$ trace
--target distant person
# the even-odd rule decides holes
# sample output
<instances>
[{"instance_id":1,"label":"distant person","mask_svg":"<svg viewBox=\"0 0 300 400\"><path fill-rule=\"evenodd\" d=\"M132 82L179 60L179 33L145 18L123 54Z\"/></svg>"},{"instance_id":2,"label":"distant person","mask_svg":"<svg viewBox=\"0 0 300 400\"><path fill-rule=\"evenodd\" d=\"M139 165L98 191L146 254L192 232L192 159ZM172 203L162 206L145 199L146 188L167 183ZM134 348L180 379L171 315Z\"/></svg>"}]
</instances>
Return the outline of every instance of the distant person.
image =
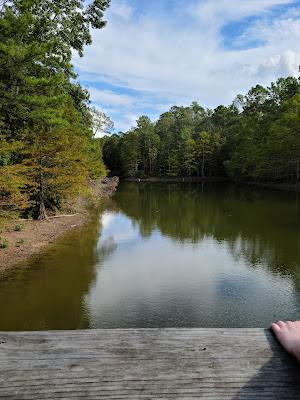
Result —
<instances>
[{"instance_id":1,"label":"distant person","mask_svg":"<svg viewBox=\"0 0 300 400\"><path fill-rule=\"evenodd\" d=\"M293 321L295 322L289 321L286 322L280 321L272 324L271 328L278 340L287 352L294 356L300 363L300 321Z\"/></svg>"}]
</instances>

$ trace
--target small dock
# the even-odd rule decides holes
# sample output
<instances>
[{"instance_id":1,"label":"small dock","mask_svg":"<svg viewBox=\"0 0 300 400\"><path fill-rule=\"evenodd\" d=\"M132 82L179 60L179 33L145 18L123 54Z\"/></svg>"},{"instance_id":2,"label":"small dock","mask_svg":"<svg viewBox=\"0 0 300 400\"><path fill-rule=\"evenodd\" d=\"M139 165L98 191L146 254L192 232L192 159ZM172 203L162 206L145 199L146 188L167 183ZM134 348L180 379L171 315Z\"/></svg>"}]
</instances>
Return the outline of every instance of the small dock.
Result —
<instances>
[{"instance_id":1,"label":"small dock","mask_svg":"<svg viewBox=\"0 0 300 400\"><path fill-rule=\"evenodd\" d=\"M0 399L32 400L77 399L178 399L182 400L199 399L249 399L253 400L266 399L295 400L300 398L300 368L297 362L285 353L269 331L261 329L134 329L127 330L118 329L112 330L61 331L41 332L0 332Z\"/></svg>"}]
</instances>

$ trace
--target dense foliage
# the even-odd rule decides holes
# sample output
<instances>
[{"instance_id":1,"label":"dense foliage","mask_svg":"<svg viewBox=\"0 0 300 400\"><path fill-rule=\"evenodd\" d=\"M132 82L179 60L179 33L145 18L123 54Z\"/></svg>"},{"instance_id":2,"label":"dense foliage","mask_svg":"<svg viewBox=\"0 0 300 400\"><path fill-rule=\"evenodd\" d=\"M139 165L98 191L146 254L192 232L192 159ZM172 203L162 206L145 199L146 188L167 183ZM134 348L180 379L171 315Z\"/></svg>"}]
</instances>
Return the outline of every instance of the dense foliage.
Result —
<instances>
[{"instance_id":1,"label":"dense foliage","mask_svg":"<svg viewBox=\"0 0 300 400\"><path fill-rule=\"evenodd\" d=\"M59 207L62 201L86 190L90 179L102 176L105 172L102 156L101 143L94 137L93 124L93 116L96 112L88 108L89 98L88 94L75 80L76 76L71 63L72 52L76 51L82 56L84 46L91 43L90 28L101 28L106 24L103 20L103 13L109 4L109 0L94 0L87 6L83 0L14 0L1 2L0 9L0 190L0 217L22 212L26 214L30 213L40 219L47 218L46 208Z\"/></svg>"},{"instance_id":2,"label":"dense foliage","mask_svg":"<svg viewBox=\"0 0 300 400\"><path fill-rule=\"evenodd\" d=\"M239 95L230 106L219 106L213 110L205 109L195 102L189 107L173 107L167 112L163 113L154 124L148 117L143 116L138 119L137 125L128 132L104 138L104 160L110 170L126 176L136 177L157 176L228 176L236 180L257 180L287 182L293 182L300 179L300 79L289 77L280 79L267 88L258 85L250 90L245 96Z\"/></svg>"}]
</instances>

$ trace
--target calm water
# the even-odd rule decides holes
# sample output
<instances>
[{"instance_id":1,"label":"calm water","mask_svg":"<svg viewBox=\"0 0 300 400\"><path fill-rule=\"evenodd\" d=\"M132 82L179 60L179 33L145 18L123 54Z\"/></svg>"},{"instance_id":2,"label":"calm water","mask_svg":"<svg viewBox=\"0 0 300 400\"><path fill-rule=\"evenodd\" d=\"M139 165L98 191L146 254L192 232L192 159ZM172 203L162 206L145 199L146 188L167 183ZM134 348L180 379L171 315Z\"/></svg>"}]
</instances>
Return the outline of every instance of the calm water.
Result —
<instances>
[{"instance_id":1,"label":"calm water","mask_svg":"<svg viewBox=\"0 0 300 400\"><path fill-rule=\"evenodd\" d=\"M82 230L73 232L45 253L27 263L30 269L20 269L10 278L0 282L0 329L7 330L150 327L266 327L274 320L300 318L300 199L294 194L257 190L229 185L173 184L147 184L123 183L114 197L105 207L105 211Z\"/></svg>"}]
</instances>

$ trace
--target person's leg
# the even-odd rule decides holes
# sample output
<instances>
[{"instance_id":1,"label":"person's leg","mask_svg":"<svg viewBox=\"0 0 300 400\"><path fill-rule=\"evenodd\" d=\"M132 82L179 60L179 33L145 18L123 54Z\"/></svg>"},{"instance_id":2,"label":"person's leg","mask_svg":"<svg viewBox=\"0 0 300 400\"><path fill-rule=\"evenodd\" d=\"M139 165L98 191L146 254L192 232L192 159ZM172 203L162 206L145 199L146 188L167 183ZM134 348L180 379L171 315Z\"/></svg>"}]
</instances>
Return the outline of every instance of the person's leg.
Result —
<instances>
[{"instance_id":1,"label":"person's leg","mask_svg":"<svg viewBox=\"0 0 300 400\"><path fill-rule=\"evenodd\" d=\"M279 321L272 324L271 327L275 335L285 350L297 358L300 363L300 321L290 322L292 321L282 322L284 321Z\"/></svg>"}]
</instances>

